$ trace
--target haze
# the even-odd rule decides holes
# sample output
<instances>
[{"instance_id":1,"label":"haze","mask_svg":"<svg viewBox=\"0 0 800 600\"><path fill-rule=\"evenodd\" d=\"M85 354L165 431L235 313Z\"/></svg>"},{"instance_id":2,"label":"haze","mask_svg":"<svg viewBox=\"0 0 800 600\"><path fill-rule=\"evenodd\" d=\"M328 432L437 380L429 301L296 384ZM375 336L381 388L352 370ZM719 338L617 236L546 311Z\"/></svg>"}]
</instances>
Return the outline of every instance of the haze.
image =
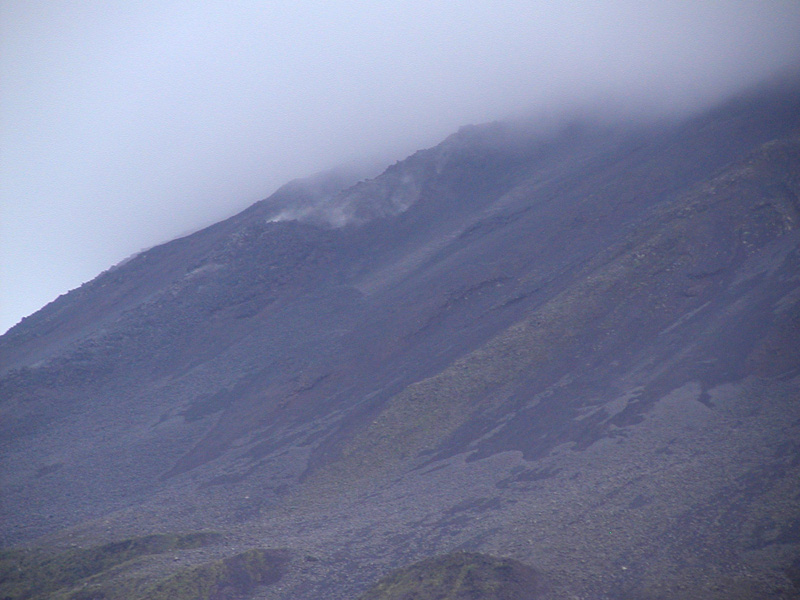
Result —
<instances>
[{"instance_id":1,"label":"haze","mask_svg":"<svg viewBox=\"0 0 800 600\"><path fill-rule=\"evenodd\" d=\"M527 2L246 2L100 2L47 0L0 2L0 211L0 331L130 254L235 213L291 179L346 163L389 163L443 138L461 125L523 114L554 114L579 108L613 107L616 114L683 115L797 64L800 59L800 2L793 1Z\"/></svg>"}]
</instances>

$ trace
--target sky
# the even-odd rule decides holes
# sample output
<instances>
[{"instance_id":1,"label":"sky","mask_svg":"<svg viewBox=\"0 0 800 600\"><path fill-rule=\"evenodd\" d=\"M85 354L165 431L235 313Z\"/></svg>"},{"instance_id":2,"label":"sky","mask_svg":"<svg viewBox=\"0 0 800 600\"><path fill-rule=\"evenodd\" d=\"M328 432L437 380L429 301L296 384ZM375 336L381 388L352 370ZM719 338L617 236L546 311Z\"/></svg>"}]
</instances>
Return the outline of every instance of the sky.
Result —
<instances>
[{"instance_id":1,"label":"sky","mask_svg":"<svg viewBox=\"0 0 800 600\"><path fill-rule=\"evenodd\" d=\"M800 61L800 3L796 0L617 0L365 1L127 0L0 0L0 332L131 254L222 219L267 196L285 182L339 165L375 161L389 164L421 148L433 145L462 125L527 114L555 114L568 109L614 110L620 114L680 115L702 108Z\"/></svg>"}]
</instances>

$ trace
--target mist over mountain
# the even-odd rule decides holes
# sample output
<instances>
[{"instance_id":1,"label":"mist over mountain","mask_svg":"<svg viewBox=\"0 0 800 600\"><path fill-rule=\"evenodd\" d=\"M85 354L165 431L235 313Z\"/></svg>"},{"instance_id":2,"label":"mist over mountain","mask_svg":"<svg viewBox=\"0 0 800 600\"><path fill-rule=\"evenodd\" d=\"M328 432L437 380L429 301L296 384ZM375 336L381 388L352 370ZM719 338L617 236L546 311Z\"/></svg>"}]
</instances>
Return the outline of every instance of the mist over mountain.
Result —
<instances>
[{"instance_id":1,"label":"mist over mountain","mask_svg":"<svg viewBox=\"0 0 800 600\"><path fill-rule=\"evenodd\" d=\"M792 78L762 85L696 115L659 119L575 119L550 123L510 120L463 127L432 147L415 152L368 179L339 170L292 182L231 218L135 255L44 307L0 337L1 598L268 598L272 599L533 598L795 598L800 592L800 344L800 86Z\"/></svg>"},{"instance_id":2,"label":"mist over mountain","mask_svg":"<svg viewBox=\"0 0 800 600\"><path fill-rule=\"evenodd\" d=\"M630 0L507 0L429 3L415 0L376 4L346 2L222 0L152 2L29 0L22 2L0 1L0 149L0 332L129 255L221 220L268 196L287 181L345 164L390 164L421 148L433 146L461 126L525 116L558 120L566 113L613 116L618 120L690 116L778 73L800 65L800 4L791 0L663 0L649 4Z\"/></svg>"}]
</instances>

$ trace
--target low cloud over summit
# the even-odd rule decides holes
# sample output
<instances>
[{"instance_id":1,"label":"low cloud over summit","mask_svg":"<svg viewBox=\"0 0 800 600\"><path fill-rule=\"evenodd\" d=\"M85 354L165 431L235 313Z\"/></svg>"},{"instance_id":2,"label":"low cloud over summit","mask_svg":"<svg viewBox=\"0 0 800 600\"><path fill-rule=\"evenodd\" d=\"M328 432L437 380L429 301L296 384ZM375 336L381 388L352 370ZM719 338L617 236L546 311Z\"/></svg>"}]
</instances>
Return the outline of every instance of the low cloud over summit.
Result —
<instances>
[{"instance_id":1,"label":"low cloud over summit","mask_svg":"<svg viewBox=\"0 0 800 600\"><path fill-rule=\"evenodd\" d=\"M288 180L340 164L368 160L389 163L436 142L461 125L526 114L557 115L566 110L601 110L619 115L687 113L797 64L800 55L800 3L782 1L670 2L461 2L457 3L259 2L3 2L0 39L2 180L1 329L131 253L223 217L267 195Z\"/></svg>"}]
</instances>

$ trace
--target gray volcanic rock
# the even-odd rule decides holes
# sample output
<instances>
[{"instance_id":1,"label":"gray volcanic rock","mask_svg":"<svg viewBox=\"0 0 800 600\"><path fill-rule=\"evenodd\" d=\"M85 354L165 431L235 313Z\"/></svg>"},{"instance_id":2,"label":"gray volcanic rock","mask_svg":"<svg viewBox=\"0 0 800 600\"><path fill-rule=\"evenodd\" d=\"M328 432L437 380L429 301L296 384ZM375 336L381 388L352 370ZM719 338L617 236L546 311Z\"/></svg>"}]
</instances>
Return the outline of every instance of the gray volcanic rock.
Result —
<instances>
[{"instance_id":1,"label":"gray volcanic rock","mask_svg":"<svg viewBox=\"0 0 800 600\"><path fill-rule=\"evenodd\" d=\"M775 86L739 98L686 122L636 125L577 123L549 131L512 123L470 127L355 186L340 175L287 185L272 197L219 224L141 253L45 307L0 338L0 433L3 539L7 545L93 545L135 535L210 530L224 533L225 543L204 551L223 561L255 548L280 549L289 557L280 580L251 592L256 598L355 598L388 571L426 558L459 550L505 556L534 567L552 598L791 598L800 592L800 483L800 94L794 86ZM142 569L167 575L177 567L158 554ZM201 550L186 550L176 560L201 562Z\"/></svg>"}]
</instances>

